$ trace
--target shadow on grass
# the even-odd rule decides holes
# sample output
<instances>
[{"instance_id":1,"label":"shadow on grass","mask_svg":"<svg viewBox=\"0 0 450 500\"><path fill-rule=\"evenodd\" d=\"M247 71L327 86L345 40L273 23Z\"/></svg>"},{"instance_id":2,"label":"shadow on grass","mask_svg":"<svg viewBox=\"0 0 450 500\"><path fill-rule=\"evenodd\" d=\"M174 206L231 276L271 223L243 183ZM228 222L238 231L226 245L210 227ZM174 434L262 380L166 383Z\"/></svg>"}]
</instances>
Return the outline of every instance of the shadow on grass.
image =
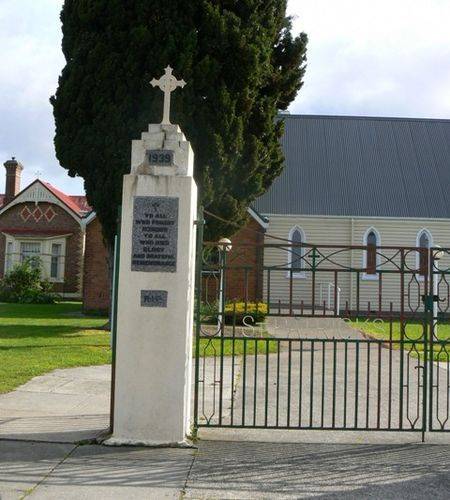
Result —
<instances>
[{"instance_id":1,"label":"shadow on grass","mask_svg":"<svg viewBox=\"0 0 450 500\"><path fill-rule=\"evenodd\" d=\"M26 351L30 349L69 349L75 346L80 348L84 347L93 348L105 348L110 349L110 343L103 344L89 343L77 343L75 344L46 344L38 345L34 344L32 345L0 346L0 353L3 352L22 350Z\"/></svg>"},{"instance_id":2,"label":"shadow on grass","mask_svg":"<svg viewBox=\"0 0 450 500\"><path fill-rule=\"evenodd\" d=\"M32 318L33 317L39 318L46 317L53 317L56 315L65 315L72 312L75 316L81 314L81 303L71 302L59 302L61 303L49 304L28 304L6 303L0 303L0 317L11 318L24 317L24 316Z\"/></svg>"},{"instance_id":3,"label":"shadow on grass","mask_svg":"<svg viewBox=\"0 0 450 500\"><path fill-rule=\"evenodd\" d=\"M85 337L89 336L102 335L106 336L110 333L101 329L85 328L78 326L44 325L12 325L4 326L0 325L0 344L2 339L23 339L28 338L32 339L43 338L59 338L57 337L70 338Z\"/></svg>"},{"instance_id":4,"label":"shadow on grass","mask_svg":"<svg viewBox=\"0 0 450 500\"><path fill-rule=\"evenodd\" d=\"M86 321L107 322L109 318L98 315L86 315L83 313L81 303L75 302L62 302L53 304L28 304L0 303L0 324L6 324L5 319L17 320L27 322L32 322L33 318L41 321L47 319L53 321L58 320L65 321L69 320L85 322ZM12 324L17 324L16 320Z\"/></svg>"}]
</instances>

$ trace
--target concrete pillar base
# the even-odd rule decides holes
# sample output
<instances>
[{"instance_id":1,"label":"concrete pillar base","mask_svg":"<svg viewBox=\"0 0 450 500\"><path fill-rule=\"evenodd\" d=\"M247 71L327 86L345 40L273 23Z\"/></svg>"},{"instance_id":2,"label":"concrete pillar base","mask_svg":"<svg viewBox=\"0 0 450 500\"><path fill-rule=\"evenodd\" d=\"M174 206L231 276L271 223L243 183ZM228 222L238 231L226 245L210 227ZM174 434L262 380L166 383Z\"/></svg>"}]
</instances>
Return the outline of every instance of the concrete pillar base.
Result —
<instances>
[{"instance_id":1,"label":"concrete pillar base","mask_svg":"<svg viewBox=\"0 0 450 500\"><path fill-rule=\"evenodd\" d=\"M180 442L158 442L142 440L128 439L124 439L113 437L111 437L100 443L107 446L132 446L141 447L164 448L197 448L191 441L186 439Z\"/></svg>"}]
</instances>

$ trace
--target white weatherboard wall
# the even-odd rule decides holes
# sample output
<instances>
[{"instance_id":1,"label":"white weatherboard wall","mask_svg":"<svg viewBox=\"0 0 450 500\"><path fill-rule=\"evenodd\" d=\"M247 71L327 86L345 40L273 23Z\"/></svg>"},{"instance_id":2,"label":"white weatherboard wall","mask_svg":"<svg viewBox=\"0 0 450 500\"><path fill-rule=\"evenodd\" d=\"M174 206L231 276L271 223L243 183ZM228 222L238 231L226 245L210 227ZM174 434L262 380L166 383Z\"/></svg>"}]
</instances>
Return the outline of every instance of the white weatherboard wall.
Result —
<instances>
[{"instance_id":1,"label":"white weatherboard wall","mask_svg":"<svg viewBox=\"0 0 450 500\"><path fill-rule=\"evenodd\" d=\"M450 220L428 219L385 218L284 215L262 214L270 219L267 234L286 239L293 227L301 227L307 244L324 245L363 246L363 236L369 228L375 228L381 237L381 246L416 247L417 234L423 229L427 229L432 236L434 245L439 245L444 248L450 248ZM289 274L285 270L271 271L270 282L270 301L275 303L279 300L284 303L289 302ZM400 309L400 276L395 275L383 277L382 311L388 311L392 301L394 310ZM347 301L351 309L356 308L356 273L340 273L338 285L341 289L341 308L344 308ZM377 280L365 280L361 275L360 284L360 301L361 309L367 310L369 300L372 308L378 309L378 290L379 284ZM302 298L306 304L311 304L312 285L311 274L307 273L303 276L293 279L293 299L298 308ZM363 268L363 251L352 251L344 250L334 254L332 268L345 267ZM268 247L264 254L264 263L266 267L283 266L287 267L287 251ZM320 301L319 291L321 282L326 291L327 284L334 281L334 274L325 272L316 274L315 298L317 307ZM411 297L417 302L410 304L413 308L420 299L416 282L411 284ZM416 269L416 252L410 251L408 255L408 265ZM446 255L441 263L441 269L448 268L450 263ZM265 243L281 243L266 234ZM264 297L267 297L267 271L264 275ZM405 301L408 300L408 281L405 277ZM394 255L393 251L385 251L386 255Z\"/></svg>"},{"instance_id":2,"label":"white weatherboard wall","mask_svg":"<svg viewBox=\"0 0 450 500\"><path fill-rule=\"evenodd\" d=\"M164 445L183 444L189 431L194 287L195 249L195 222L197 206L197 190L193 177L193 151L176 125L150 125L148 132L143 133L140 141L133 141L131 174L124 176L122 210L118 307L115 397L113 436L105 444L129 444ZM133 220L133 208L136 197L165 197L178 199L178 227L176 237L176 272L132 270ZM147 159L147 150L173 150L173 166L152 166ZM141 306L141 290L167 292L167 306Z\"/></svg>"}]
</instances>

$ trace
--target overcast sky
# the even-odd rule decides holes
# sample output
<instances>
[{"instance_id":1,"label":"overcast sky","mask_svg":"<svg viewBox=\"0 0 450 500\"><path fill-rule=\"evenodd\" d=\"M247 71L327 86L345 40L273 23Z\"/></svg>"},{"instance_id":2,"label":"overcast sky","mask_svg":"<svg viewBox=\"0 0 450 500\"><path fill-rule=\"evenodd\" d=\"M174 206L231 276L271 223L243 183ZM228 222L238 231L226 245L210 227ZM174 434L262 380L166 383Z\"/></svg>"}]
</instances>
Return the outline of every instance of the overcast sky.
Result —
<instances>
[{"instance_id":1,"label":"overcast sky","mask_svg":"<svg viewBox=\"0 0 450 500\"><path fill-rule=\"evenodd\" d=\"M289 0L289 13L295 16L294 27L296 32L304 31L309 35L308 62L304 87L290 109L292 113L450 118L450 0ZM59 16L62 0L0 0L0 45L1 49L0 80L0 157L2 163L13 155L24 164L23 187L36 178L36 172L41 172L41 178L49 181L69 193L77 194L83 191L82 180L69 178L56 160L53 145L54 126L49 97L55 92L58 76L65 62L60 49L61 37ZM4 169L0 167L0 193L4 190Z\"/></svg>"}]
</instances>

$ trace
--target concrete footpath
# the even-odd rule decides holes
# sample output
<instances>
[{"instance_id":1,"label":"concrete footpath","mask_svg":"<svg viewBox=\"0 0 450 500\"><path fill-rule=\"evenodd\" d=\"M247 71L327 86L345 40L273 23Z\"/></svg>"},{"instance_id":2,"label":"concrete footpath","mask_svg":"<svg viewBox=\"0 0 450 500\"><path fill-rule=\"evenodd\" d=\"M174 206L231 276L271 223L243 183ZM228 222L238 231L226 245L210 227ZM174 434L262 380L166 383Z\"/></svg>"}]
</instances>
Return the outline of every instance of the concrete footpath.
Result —
<instances>
[{"instance_id":1,"label":"concrete footpath","mask_svg":"<svg viewBox=\"0 0 450 500\"><path fill-rule=\"evenodd\" d=\"M64 369L58 369L44 375L36 377L10 393L0 394L0 438L65 443L71 443L88 439L94 439L102 433L109 425L110 389L111 369L109 365Z\"/></svg>"},{"instance_id":2,"label":"concrete footpath","mask_svg":"<svg viewBox=\"0 0 450 500\"><path fill-rule=\"evenodd\" d=\"M5 500L24 498L43 499L132 499L186 498L198 499L307 498L311 497L356 499L365 498L394 499L448 499L450 491L449 445L411 444L370 445L340 444L201 441L197 449L153 449L120 447L113 448L96 445L78 445L0 440L0 499Z\"/></svg>"},{"instance_id":3,"label":"concrete footpath","mask_svg":"<svg viewBox=\"0 0 450 500\"><path fill-rule=\"evenodd\" d=\"M371 433L228 429L202 429L196 449L157 449L122 447L113 448L89 443L107 429L109 418L109 366L60 370L35 378L11 393L0 395L0 500L25 498L50 499L136 499L187 498L197 499L310 498L446 499L450 497L450 434L428 434L426 444L420 443L420 433Z\"/></svg>"}]
</instances>

